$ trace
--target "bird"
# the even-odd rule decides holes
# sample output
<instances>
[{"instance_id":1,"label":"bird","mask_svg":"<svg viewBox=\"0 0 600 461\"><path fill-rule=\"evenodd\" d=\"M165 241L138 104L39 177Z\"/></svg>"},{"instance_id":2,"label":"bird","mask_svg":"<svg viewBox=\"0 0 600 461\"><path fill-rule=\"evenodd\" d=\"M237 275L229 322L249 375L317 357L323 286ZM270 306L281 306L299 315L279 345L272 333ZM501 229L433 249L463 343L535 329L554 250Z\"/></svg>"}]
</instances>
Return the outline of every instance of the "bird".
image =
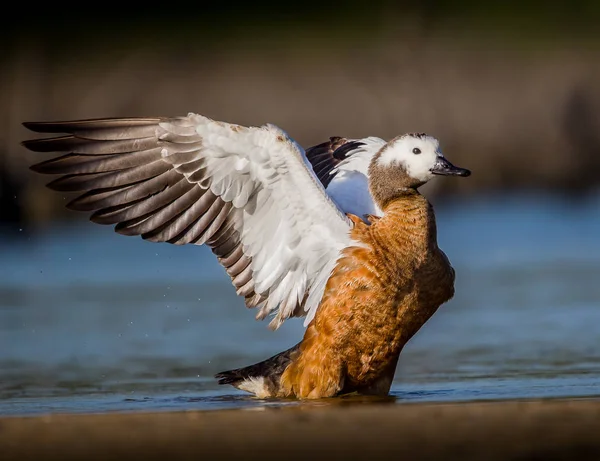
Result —
<instances>
[{"instance_id":1,"label":"bird","mask_svg":"<svg viewBox=\"0 0 600 461\"><path fill-rule=\"evenodd\" d=\"M113 118L22 123L27 129L47 136L21 142L30 151L59 155L29 166L35 173L60 175L46 186L53 190L78 194L66 207L90 214L91 222L113 226L119 234L174 244L208 245L248 308L255 308L258 321L270 317L269 327L275 331L290 317L304 317L304 336L295 346L253 365L218 373L215 379L259 398L321 399L346 395L389 395L401 349L441 306L454 296L455 271L439 246L433 205L417 190L436 175L467 177L472 172L454 165L443 155L438 139L425 133L405 133L387 141L376 137L353 139L336 136L305 150L286 132L274 124L247 126L223 122L192 112L185 116Z\"/></svg>"}]
</instances>

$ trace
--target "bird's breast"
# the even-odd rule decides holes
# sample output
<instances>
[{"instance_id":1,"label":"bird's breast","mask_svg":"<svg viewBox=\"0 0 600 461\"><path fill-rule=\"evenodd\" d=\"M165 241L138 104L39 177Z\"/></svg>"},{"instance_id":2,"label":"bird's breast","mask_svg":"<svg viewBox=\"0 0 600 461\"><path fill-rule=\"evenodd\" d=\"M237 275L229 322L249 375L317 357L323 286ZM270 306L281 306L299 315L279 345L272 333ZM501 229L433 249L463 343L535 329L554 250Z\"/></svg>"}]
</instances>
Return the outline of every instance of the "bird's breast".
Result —
<instances>
[{"instance_id":1,"label":"bird's breast","mask_svg":"<svg viewBox=\"0 0 600 461\"><path fill-rule=\"evenodd\" d=\"M440 305L452 297L454 277L451 266L436 245L427 244L427 239L422 239L423 244L418 243L419 239L381 218L370 226L356 220L352 236L357 244L345 249L329 280L320 306L307 334L313 341L326 343L340 354L340 360L345 363L347 378L351 382L364 384L377 378L396 361L403 346L435 312Z\"/></svg>"}]
</instances>

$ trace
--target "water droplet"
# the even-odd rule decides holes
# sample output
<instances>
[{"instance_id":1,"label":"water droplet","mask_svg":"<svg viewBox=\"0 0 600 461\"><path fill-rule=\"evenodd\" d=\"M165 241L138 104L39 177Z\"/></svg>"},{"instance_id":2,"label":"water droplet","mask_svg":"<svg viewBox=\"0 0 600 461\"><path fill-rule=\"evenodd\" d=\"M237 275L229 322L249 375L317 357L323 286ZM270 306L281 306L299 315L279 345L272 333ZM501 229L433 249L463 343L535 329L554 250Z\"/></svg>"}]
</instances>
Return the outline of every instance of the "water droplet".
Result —
<instances>
[{"instance_id":1,"label":"water droplet","mask_svg":"<svg viewBox=\"0 0 600 461\"><path fill-rule=\"evenodd\" d=\"M70 261L73 259L70 257L67 259Z\"/></svg>"}]
</instances>

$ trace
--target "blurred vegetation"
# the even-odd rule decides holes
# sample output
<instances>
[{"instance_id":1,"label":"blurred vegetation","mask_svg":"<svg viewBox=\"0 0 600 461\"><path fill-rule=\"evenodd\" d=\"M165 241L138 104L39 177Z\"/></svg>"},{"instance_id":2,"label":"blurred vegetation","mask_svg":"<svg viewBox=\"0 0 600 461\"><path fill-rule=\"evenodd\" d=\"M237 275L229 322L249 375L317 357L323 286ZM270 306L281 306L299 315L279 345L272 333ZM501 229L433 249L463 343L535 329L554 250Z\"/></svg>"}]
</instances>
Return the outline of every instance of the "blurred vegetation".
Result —
<instances>
[{"instance_id":1,"label":"blurred vegetation","mask_svg":"<svg viewBox=\"0 0 600 461\"><path fill-rule=\"evenodd\" d=\"M20 147L18 142L30 135L19 125L23 120L81 118L105 116L174 115L195 111L220 119L246 124L277 123L304 145L320 142L330 135L391 137L405 131L429 131L439 137L449 158L475 171L469 182L441 182L431 193L464 193L511 188L541 188L562 193L592 190L600 183L596 174L600 161L600 0L546 1L488 0L361 1L233 2L166 3L137 6L104 2L61 7L54 3L16 5L0 31L2 72L0 87L0 212L3 221L32 223L64 215L64 198L43 188L48 179L31 174L26 166L40 159Z\"/></svg>"}]
</instances>

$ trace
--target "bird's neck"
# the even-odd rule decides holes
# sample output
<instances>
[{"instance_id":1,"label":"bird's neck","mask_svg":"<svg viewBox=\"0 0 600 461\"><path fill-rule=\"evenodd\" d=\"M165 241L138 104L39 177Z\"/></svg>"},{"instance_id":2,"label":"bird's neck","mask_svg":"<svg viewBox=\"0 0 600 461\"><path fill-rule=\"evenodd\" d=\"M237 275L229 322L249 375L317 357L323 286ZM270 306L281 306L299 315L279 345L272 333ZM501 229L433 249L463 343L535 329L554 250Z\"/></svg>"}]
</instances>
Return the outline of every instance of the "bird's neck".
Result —
<instances>
[{"instance_id":1,"label":"bird's neck","mask_svg":"<svg viewBox=\"0 0 600 461\"><path fill-rule=\"evenodd\" d=\"M381 210L385 210L392 202L420 195L416 189L422 184L417 180L409 176L404 169L397 167L382 166L375 162L371 162L369 169L369 190L374 201Z\"/></svg>"},{"instance_id":2,"label":"bird's neck","mask_svg":"<svg viewBox=\"0 0 600 461\"><path fill-rule=\"evenodd\" d=\"M381 227L385 232L385 239L396 248L398 252L418 255L437 249L437 234L435 217L433 208L426 198L414 189L410 189L387 203L383 209L384 215L375 227Z\"/></svg>"}]
</instances>

